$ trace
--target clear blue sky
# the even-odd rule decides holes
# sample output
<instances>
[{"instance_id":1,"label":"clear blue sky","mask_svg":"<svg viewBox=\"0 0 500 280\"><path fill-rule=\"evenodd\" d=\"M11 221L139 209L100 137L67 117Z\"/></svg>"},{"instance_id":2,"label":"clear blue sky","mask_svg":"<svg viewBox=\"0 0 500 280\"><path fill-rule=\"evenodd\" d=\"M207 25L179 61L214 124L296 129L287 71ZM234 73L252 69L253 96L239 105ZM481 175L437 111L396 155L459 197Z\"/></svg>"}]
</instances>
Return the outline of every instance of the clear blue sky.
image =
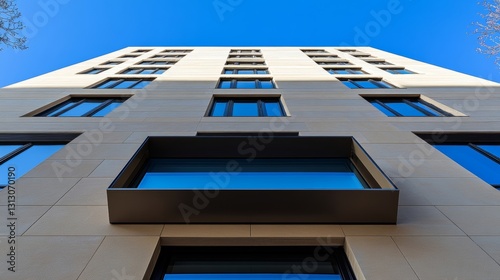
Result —
<instances>
[{"instance_id":1,"label":"clear blue sky","mask_svg":"<svg viewBox=\"0 0 500 280\"><path fill-rule=\"evenodd\" d=\"M41 0L37 1L17 1L26 23L29 49L24 51L3 50L0 54L0 87L4 86L128 46L225 46L229 45L242 46L250 45L269 46L320 45L324 46L349 45L367 45L454 70L500 82L500 71L494 63L494 59L475 52L478 45L476 36L472 34L472 22L480 19L478 14L483 9L473 0L462 1L442 0L335 0L284 1L278 0L151 0L146 1L116 0Z\"/></svg>"}]
</instances>

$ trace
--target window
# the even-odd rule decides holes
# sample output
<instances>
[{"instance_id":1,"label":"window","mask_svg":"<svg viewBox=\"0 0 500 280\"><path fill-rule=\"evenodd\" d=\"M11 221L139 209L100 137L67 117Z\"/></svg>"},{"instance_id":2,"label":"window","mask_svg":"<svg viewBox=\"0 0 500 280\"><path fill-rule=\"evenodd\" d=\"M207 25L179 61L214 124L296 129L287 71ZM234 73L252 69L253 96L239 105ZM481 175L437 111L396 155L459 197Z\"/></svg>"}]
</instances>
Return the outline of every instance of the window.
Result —
<instances>
[{"instance_id":1,"label":"window","mask_svg":"<svg viewBox=\"0 0 500 280\"><path fill-rule=\"evenodd\" d=\"M110 68L93 68L91 69L90 69L86 71L79 73L82 74L98 74L105 71L109 69Z\"/></svg>"},{"instance_id":2,"label":"window","mask_svg":"<svg viewBox=\"0 0 500 280\"><path fill-rule=\"evenodd\" d=\"M366 98L370 103L385 114L390 117L427 117L448 116L452 116L451 114L446 112L427 102L418 98Z\"/></svg>"},{"instance_id":3,"label":"window","mask_svg":"<svg viewBox=\"0 0 500 280\"><path fill-rule=\"evenodd\" d=\"M323 53L329 53L325 51L326 50L320 49L302 49L301 51L307 54Z\"/></svg>"},{"instance_id":4,"label":"window","mask_svg":"<svg viewBox=\"0 0 500 280\"><path fill-rule=\"evenodd\" d=\"M176 61L158 60L146 60L139 63L137 64L140 65L172 65L176 63Z\"/></svg>"},{"instance_id":5,"label":"window","mask_svg":"<svg viewBox=\"0 0 500 280\"><path fill-rule=\"evenodd\" d=\"M151 51L151 49L139 49L132 52L136 53L145 53Z\"/></svg>"},{"instance_id":6,"label":"window","mask_svg":"<svg viewBox=\"0 0 500 280\"><path fill-rule=\"evenodd\" d=\"M279 98L215 98L213 102L212 106L208 115L214 117L266 117L285 116L285 112Z\"/></svg>"},{"instance_id":7,"label":"window","mask_svg":"<svg viewBox=\"0 0 500 280\"><path fill-rule=\"evenodd\" d=\"M145 74L143 75L150 74L157 74L155 75L163 74L168 68L129 68L124 71L120 73L123 74Z\"/></svg>"},{"instance_id":8,"label":"window","mask_svg":"<svg viewBox=\"0 0 500 280\"><path fill-rule=\"evenodd\" d=\"M138 89L146 87L150 82L154 80L155 79L147 79L135 78L125 79L115 78L111 78L91 88L100 89Z\"/></svg>"},{"instance_id":9,"label":"window","mask_svg":"<svg viewBox=\"0 0 500 280\"><path fill-rule=\"evenodd\" d=\"M164 54L159 54L152 57L153 58L182 58L186 55L180 55Z\"/></svg>"},{"instance_id":10,"label":"window","mask_svg":"<svg viewBox=\"0 0 500 280\"><path fill-rule=\"evenodd\" d=\"M338 58L338 56L334 55L307 55L312 59L325 59L334 58Z\"/></svg>"},{"instance_id":11,"label":"window","mask_svg":"<svg viewBox=\"0 0 500 280\"><path fill-rule=\"evenodd\" d=\"M353 65L350 62L346 61L329 61L327 62L321 61L316 63L319 65Z\"/></svg>"},{"instance_id":12,"label":"window","mask_svg":"<svg viewBox=\"0 0 500 280\"><path fill-rule=\"evenodd\" d=\"M340 80L344 83L343 84L352 89L369 89L388 88L393 88L395 87L381 80L375 79L342 79Z\"/></svg>"},{"instance_id":13,"label":"window","mask_svg":"<svg viewBox=\"0 0 500 280\"><path fill-rule=\"evenodd\" d=\"M247 61L229 61L225 64L228 65L265 65L265 62L261 61L257 62Z\"/></svg>"},{"instance_id":14,"label":"window","mask_svg":"<svg viewBox=\"0 0 500 280\"><path fill-rule=\"evenodd\" d=\"M221 79L221 80L218 85L218 88L225 89L272 89L276 87L271 79Z\"/></svg>"},{"instance_id":15,"label":"window","mask_svg":"<svg viewBox=\"0 0 500 280\"><path fill-rule=\"evenodd\" d=\"M102 65L107 65L111 66L118 65L124 62L122 61L109 61L101 64Z\"/></svg>"},{"instance_id":16,"label":"window","mask_svg":"<svg viewBox=\"0 0 500 280\"><path fill-rule=\"evenodd\" d=\"M415 74L415 73L411 71L404 68L380 68L383 70L392 74Z\"/></svg>"},{"instance_id":17,"label":"window","mask_svg":"<svg viewBox=\"0 0 500 280\"><path fill-rule=\"evenodd\" d=\"M348 68L329 68L331 69L326 68L325 70L329 72L331 74L365 74L367 73L361 70L362 69Z\"/></svg>"},{"instance_id":18,"label":"window","mask_svg":"<svg viewBox=\"0 0 500 280\"><path fill-rule=\"evenodd\" d=\"M253 53L259 53L262 51L255 49L245 49L247 50L241 49L234 49L229 52L231 53L242 53L246 54Z\"/></svg>"},{"instance_id":19,"label":"window","mask_svg":"<svg viewBox=\"0 0 500 280\"><path fill-rule=\"evenodd\" d=\"M354 274L343 249L339 247L269 247L250 246L246 247L162 247L151 280L158 280L168 279L175 280L213 279L230 280L272 280L295 279L320 280L355 280ZM304 267L304 261L314 259L314 265Z\"/></svg>"},{"instance_id":20,"label":"window","mask_svg":"<svg viewBox=\"0 0 500 280\"><path fill-rule=\"evenodd\" d=\"M0 134L0 190L8 185L8 174L9 168L15 168L16 180L27 173L52 155L64 147L64 145L78 136L77 134Z\"/></svg>"},{"instance_id":21,"label":"window","mask_svg":"<svg viewBox=\"0 0 500 280\"><path fill-rule=\"evenodd\" d=\"M262 55L258 54L259 55L234 55L233 54L229 55L230 60L231 59L236 58L262 58Z\"/></svg>"},{"instance_id":22,"label":"window","mask_svg":"<svg viewBox=\"0 0 500 280\"><path fill-rule=\"evenodd\" d=\"M247 74L269 74L269 72L268 70L264 68L260 69L255 68L253 69L239 69L225 68L223 74L238 74L242 75Z\"/></svg>"},{"instance_id":23,"label":"window","mask_svg":"<svg viewBox=\"0 0 500 280\"><path fill-rule=\"evenodd\" d=\"M202 135L199 130L196 137L148 137L107 190L110 223L328 223L396 223L399 192L352 137L320 137L290 136L290 131L274 133L270 142L267 132L250 132L222 135ZM192 193L197 190L210 192L210 197L216 190L218 199L210 201L210 205L198 214L185 216L178 205L192 206ZM233 101L251 100L250 105L222 103L220 108L210 108L208 113L226 114L229 106L243 105L232 110L247 115L259 115L259 105L251 98L229 99ZM255 153L254 143L263 144L265 138L265 148ZM271 107L278 108L277 97L273 103ZM362 201L362 203L346 203L346 201ZM135 207L129 207L133 199ZM261 124L265 125L267 120L262 120Z\"/></svg>"},{"instance_id":24,"label":"window","mask_svg":"<svg viewBox=\"0 0 500 280\"><path fill-rule=\"evenodd\" d=\"M123 103L127 98L70 98L70 99L43 112L35 116L44 117L100 117L104 116Z\"/></svg>"},{"instance_id":25,"label":"window","mask_svg":"<svg viewBox=\"0 0 500 280\"><path fill-rule=\"evenodd\" d=\"M349 53L352 52L357 52L357 50L355 49L338 49L338 51Z\"/></svg>"},{"instance_id":26,"label":"window","mask_svg":"<svg viewBox=\"0 0 500 280\"><path fill-rule=\"evenodd\" d=\"M436 144L434 147L465 168L480 178L494 187L500 190L500 144L484 143L454 143L452 144Z\"/></svg>"},{"instance_id":27,"label":"window","mask_svg":"<svg viewBox=\"0 0 500 280\"><path fill-rule=\"evenodd\" d=\"M140 55L127 54L127 55L120 56L119 58L136 58Z\"/></svg>"},{"instance_id":28,"label":"window","mask_svg":"<svg viewBox=\"0 0 500 280\"><path fill-rule=\"evenodd\" d=\"M373 65L392 65L394 64L384 61L364 61L366 62Z\"/></svg>"},{"instance_id":29,"label":"window","mask_svg":"<svg viewBox=\"0 0 500 280\"><path fill-rule=\"evenodd\" d=\"M163 53L189 53L193 50L183 49L179 49L177 50L165 50L161 52Z\"/></svg>"}]
</instances>

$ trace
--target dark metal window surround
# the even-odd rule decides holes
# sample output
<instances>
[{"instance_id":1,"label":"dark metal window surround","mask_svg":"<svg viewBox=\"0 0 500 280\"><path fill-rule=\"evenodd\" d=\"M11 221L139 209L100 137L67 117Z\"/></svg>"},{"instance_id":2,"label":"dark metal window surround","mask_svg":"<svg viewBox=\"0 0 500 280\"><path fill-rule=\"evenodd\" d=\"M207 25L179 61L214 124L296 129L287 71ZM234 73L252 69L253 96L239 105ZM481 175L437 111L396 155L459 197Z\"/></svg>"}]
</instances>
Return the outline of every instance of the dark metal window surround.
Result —
<instances>
[{"instance_id":1,"label":"dark metal window surround","mask_svg":"<svg viewBox=\"0 0 500 280\"><path fill-rule=\"evenodd\" d=\"M323 49L302 49L303 50L300 50L306 54L324 53L329 53Z\"/></svg>"},{"instance_id":2,"label":"dark metal window surround","mask_svg":"<svg viewBox=\"0 0 500 280\"><path fill-rule=\"evenodd\" d=\"M45 111L35 116L42 117L61 117L65 116L90 117L101 117L105 115L123 103L127 98L114 98L72 98Z\"/></svg>"},{"instance_id":3,"label":"dark metal window surround","mask_svg":"<svg viewBox=\"0 0 500 280\"><path fill-rule=\"evenodd\" d=\"M452 116L453 115L437 107L436 106L417 97L412 98L364 98L369 102L388 116L403 117L419 116L423 117Z\"/></svg>"},{"instance_id":4,"label":"dark metal window surround","mask_svg":"<svg viewBox=\"0 0 500 280\"><path fill-rule=\"evenodd\" d=\"M139 65L173 65L178 62L176 61L178 60L173 61L169 60L145 60L136 64Z\"/></svg>"},{"instance_id":5,"label":"dark metal window surround","mask_svg":"<svg viewBox=\"0 0 500 280\"><path fill-rule=\"evenodd\" d=\"M273 246L263 247L259 246L243 247L176 247L166 246L161 248L151 279L156 280L170 279L175 280L186 279L244 279L248 280L259 279L277 280L290 279L307 279L316 280L323 279L356 280L354 273L342 247L281 247ZM304 260L314 260L315 265L304 267Z\"/></svg>"},{"instance_id":6,"label":"dark metal window surround","mask_svg":"<svg viewBox=\"0 0 500 280\"><path fill-rule=\"evenodd\" d=\"M306 137L273 135L273 141L264 143L265 149L257 150L246 144L259 140L259 136L236 135L181 137L148 137L133 157L107 190L110 223L307 223L396 223L399 192L352 137ZM269 189L249 188L236 185L228 189L216 183L224 184L238 166L244 169L243 165L233 166L239 162L244 162L250 158L255 158L257 165L265 164L270 159L284 163L287 159L316 160L322 162L333 160L348 160L365 183L362 189L344 188L341 184L319 189L309 189L307 183L294 182L297 186L280 189ZM223 173L215 173L214 185L207 189L204 183L197 183L191 190L170 181L154 183L154 188L138 188L138 179L142 184L143 175L150 162L168 164L173 161L180 160L186 163L192 160L217 161L228 160L228 169ZM203 211L197 211L193 201L194 195L206 191L211 195L217 193L216 199L209 199L210 203L203 206ZM300 164L287 167L309 172L301 168ZM250 168L245 176L249 176ZM164 184L173 184L171 187Z\"/></svg>"},{"instance_id":7,"label":"dark metal window surround","mask_svg":"<svg viewBox=\"0 0 500 280\"><path fill-rule=\"evenodd\" d=\"M338 51L349 53L350 52L357 52L357 50L355 49L338 49Z\"/></svg>"},{"instance_id":8,"label":"dark metal window surround","mask_svg":"<svg viewBox=\"0 0 500 280\"><path fill-rule=\"evenodd\" d=\"M383 70L389 73L394 74L415 74L415 72L413 72L404 68L380 68Z\"/></svg>"},{"instance_id":9,"label":"dark metal window surround","mask_svg":"<svg viewBox=\"0 0 500 280\"><path fill-rule=\"evenodd\" d=\"M276 87L272 79L221 79L218 84L216 88L225 89L272 89Z\"/></svg>"},{"instance_id":10,"label":"dark metal window surround","mask_svg":"<svg viewBox=\"0 0 500 280\"><path fill-rule=\"evenodd\" d=\"M358 68L325 68L325 70L331 74L365 74L367 73Z\"/></svg>"},{"instance_id":11,"label":"dark metal window surround","mask_svg":"<svg viewBox=\"0 0 500 280\"><path fill-rule=\"evenodd\" d=\"M133 53L145 53L151 51L151 49L140 49L133 51Z\"/></svg>"},{"instance_id":12,"label":"dark metal window surround","mask_svg":"<svg viewBox=\"0 0 500 280\"><path fill-rule=\"evenodd\" d=\"M256 62L254 61L230 61L226 62L226 65L266 65L265 62L261 61Z\"/></svg>"},{"instance_id":13,"label":"dark metal window surround","mask_svg":"<svg viewBox=\"0 0 500 280\"><path fill-rule=\"evenodd\" d=\"M145 75L150 74L157 74L155 75L163 74L169 68L151 68L147 67L149 68L129 68L120 73L121 74L141 74Z\"/></svg>"},{"instance_id":14,"label":"dark metal window surround","mask_svg":"<svg viewBox=\"0 0 500 280\"><path fill-rule=\"evenodd\" d=\"M238 69L234 68L225 68L223 72L223 74L242 75L256 75L269 74L269 72L267 68L242 68Z\"/></svg>"},{"instance_id":15,"label":"dark metal window surround","mask_svg":"<svg viewBox=\"0 0 500 280\"><path fill-rule=\"evenodd\" d=\"M209 116L218 117L247 116L257 116L261 117L278 116L285 116L285 112L282 105L279 97L274 98L214 98L211 108L209 112Z\"/></svg>"},{"instance_id":16,"label":"dark metal window surround","mask_svg":"<svg viewBox=\"0 0 500 280\"><path fill-rule=\"evenodd\" d=\"M159 55L155 55L152 57L150 58L182 58L186 56L184 55L180 55L164 54L157 54Z\"/></svg>"},{"instance_id":17,"label":"dark metal window surround","mask_svg":"<svg viewBox=\"0 0 500 280\"><path fill-rule=\"evenodd\" d=\"M103 72L109 69L110 68L94 68L90 69L79 74L98 74Z\"/></svg>"},{"instance_id":18,"label":"dark metal window surround","mask_svg":"<svg viewBox=\"0 0 500 280\"><path fill-rule=\"evenodd\" d=\"M393 65L393 64L386 61L364 61L366 62L373 65Z\"/></svg>"},{"instance_id":19,"label":"dark metal window surround","mask_svg":"<svg viewBox=\"0 0 500 280\"><path fill-rule=\"evenodd\" d=\"M110 78L101 83L97 85L92 87L92 88L97 89L138 89L143 88L155 79L133 78L128 78L124 79L118 78Z\"/></svg>"},{"instance_id":20,"label":"dark metal window surround","mask_svg":"<svg viewBox=\"0 0 500 280\"><path fill-rule=\"evenodd\" d=\"M352 89L368 89L387 88L393 88L395 87L380 79L340 79L343 83L343 84Z\"/></svg>"},{"instance_id":21,"label":"dark metal window surround","mask_svg":"<svg viewBox=\"0 0 500 280\"><path fill-rule=\"evenodd\" d=\"M336 55L331 55L333 54L325 55L317 55L309 54L308 56L312 59L336 59L339 57Z\"/></svg>"},{"instance_id":22,"label":"dark metal window surround","mask_svg":"<svg viewBox=\"0 0 500 280\"><path fill-rule=\"evenodd\" d=\"M332 61L324 62L326 61L321 61L316 63L319 65L353 65L350 62L346 61Z\"/></svg>"},{"instance_id":23,"label":"dark metal window surround","mask_svg":"<svg viewBox=\"0 0 500 280\"><path fill-rule=\"evenodd\" d=\"M193 51L190 49L180 49L178 50L165 50L161 52L163 53L189 53Z\"/></svg>"},{"instance_id":24,"label":"dark metal window surround","mask_svg":"<svg viewBox=\"0 0 500 280\"><path fill-rule=\"evenodd\" d=\"M111 66L118 65L124 62L125 61L110 61L100 64L102 65L106 65Z\"/></svg>"}]
</instances>

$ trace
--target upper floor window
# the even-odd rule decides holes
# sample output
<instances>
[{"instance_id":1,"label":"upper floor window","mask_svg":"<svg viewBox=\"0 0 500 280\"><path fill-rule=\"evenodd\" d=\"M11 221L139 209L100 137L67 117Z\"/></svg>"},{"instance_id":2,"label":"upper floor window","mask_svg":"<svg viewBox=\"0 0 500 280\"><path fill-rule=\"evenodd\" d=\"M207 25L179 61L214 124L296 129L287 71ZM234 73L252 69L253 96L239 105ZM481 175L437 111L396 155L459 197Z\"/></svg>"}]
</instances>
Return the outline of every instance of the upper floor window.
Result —
<instances>
[{"instance_id":1,"label":"upper floor window","mask_svg":"<svg viewBox=\"0 0 500 280\"><path fill-rule=\"evenodd\" d=\"M364 61L366 62L373 65L393 65L393 64L386 61Z\"/></svg>"},{"instance_id":2,"label":"upper floor window","mask_svg":"<svg viewBox=\"0 0 500 280\"><path fill-rule=\"evenodd\" d=\"M127 98L79 98L73 97L68 100L57 105L35 116L46 117L100 117L104 116L123 103Z\"/></svg>"},{"instance_id":3,"label":"upper floor window","mask_svg":"<svg viewBox=\"0 0 500 280\"><path fill-rule=\"evenodd\" d=\"M225 89L271 89L275 88L275 86L272 80L273 79L221 79L218 85L218 88Z\"/></svg>"},{"instance_id":4,"label":"upper floor window","mask_svg":"<svg viewBox=\"0 0 500 280\"><path fill-rule=\"evenodd\" d=\"M357 52L357 50L355 49L338 49L338 51L349 53L352 52Z\"/></svg>"},{"instance_id":5,"label":"upper floor window","mask_svg":"<svg viewBox=\"0 0 500 280\"><path fill-rule=\"evenodd\" d=\"M123 74L142 74L144 75L149 74L153 74L157 75L162 74L169 68L129 68L120 73Z\"/></svg>"},{"instance_id":6,"label":"upper floor window","mask_svg":"<svg viewBox=\"0 0 500 280\"><path fill-rule=\"evenodd\" d=\"M274 98L215 98L208 115L214 117L262 117L285 116L285 112L282 105L279 97Z\"/></svg>"},{"instance_id":7,"label":"upper floor window","mask_svg":"<svg viewBox=\"0 0 500 280\"><path fill-rule=\"evenodd\" d=\"M260 54L230 54L229 57L229 59L240 58L262 58L262 55Z\"/></svg>"},{"instance_id":8,"label":"upper floor window","mask_svg":"<svg viewBox=\"0 0 500 280\"><path fill-rule=\"evenodd\" d=\"M230 61L226 62L226 65L266 65L265 62L261 61L256 62L254 61Z\"/></svg>"},{"instance_id":9,"label":"upper floor window","mask_svg":"<svg viewBox=\"0 0 500 280\"><path fill-rule=\"evenodd\" d=\"M161 52L164 53L189 53L193 50L187 49L178 49L174 50L170 49L169 50L165 50Z\"/></svg>"},{"instance_id":10,"label":"upper floor window","mask_svg":"<svg viewBox=\"0 0 500 280\"><path fill-rule=\"evenodd\" d=\"M124 62L122 61L109 61L104 63L100 64L102 65L104 65L111 66L118 65Z\"/></svg>"},{"instance_id":11,"label":"upper floor window","mask_svg":"<svg viewBox=\"0 0 500 280\"><path fill-rule=\"evenodd\" d=\"M136 53L145 53L151 51L151 49L139 49L132 52Z\"/></svg>"},{"instance_id":12,"label":"upper floor window","mask_svg":"<svg viewBox=\"0 0 500 280\"><path fill-rule=\"evenodd\" d=\"M448 116L452 116L451 114L446 112L431 104L419 98L365 98L374 106L388 116L393 117L427 117Z\"/></svg>"},{"instance_id":13,"label":"upper floor window","mask_svg":"<svg viewBox=\"0 0 500 280\"><path fill-rule=\"evenodd\" d=\"M262 51L255 49L234 49L229 52L231 53L237 53L248 54L255 53L259 53Z\"/></svg>"},{"instance_id":14,"label":"upper floor window","mask_svg":"<svg viewBox=\"0 0 500 280\"><path fill-rule=\"evenodd\" d=\"M389 88L395 88L392 85L381 80L377 79L341 79L342 83L348 87L352 89L370 89Z\"/></svg>"},{"instance_id":15,"label":"upper floor window","mask_svg":"<svg viewBox=\"0 0 500 280\"><path fill-rule=\"evenodd\" d=\"M260 69L256 68L250 69L239 69L225 68L223 74L243 74L241 75L247 74L251 75L252 74L269 74L269 71L265 68Z\"/></svg>"},{"instance_id":16,"label":"upper floor window","mask_svg":"<svg viewBox=\"0 0 500 280\"><path fill-rule=\"evenodd\" d=\"M90 69L80 73L81 74L98 74L103 72L109 69L110 68L94 68Z\"/></svg>"},{"instance_id":17,"label":"upper floor window","mask_svg":"<svg viewBox=\"0 0 500 280\"><path fill-rule=\"evenodd\" d=\"M118 58L136 58L140 55L128 54L127 55L123 55Z\"/></svg>"},{"instance_id":18,"label":"upper floor window","mask_svg":"<svg viewBox=\"0 0 500 280\"><path fill-rule=\"evenodd\" d=\"M172 65L176 63L176 61L158 60L146 60L139 63L137 64L140 65Z\"/></svg>"},{"instance_id":19,"label":"upper floor window","mask_svg":"<svg viewBox=\"0 0 500 280\"><path fill-rule=\"evenodd\" d=\"M367 73L358 68L325 68L325 70L329 72L331 74L365 74Z\"/></svg>"},{"instance_id":20,"label":"upper floor window","mask_svg":"<svg viewBox=\"0 0 500 280\"><path fill-rule=\"evenodd\" d=\"M315 59L323 59L338 58L338 56L334 55L308 55L310 58Z\"/></svg>"},{"instance_id":21,"label":"upper floor window","mask_svg":"<svg viewBox=\"0 0 500 280\"><path fill-rule=\"evenodd\" d=\"M155 55L151 58L182 58L186 55L177 55L173 54L175 55L169 54L157 54L159 55Z\"/></svg>"},{"instance_id":22,"label":"upper floor window","mask_svg":"<svg viewBox=\"0 0 500 280\"><path fill-rule=\"evenodd\" d=\"M130 78L125 79L117 78L111 78L91 88L100 89L138 89L143 88L149 84L150 82L154 80L154 79Z\"/></svg>"},{"instance_id":23,"label":"upper floor window","mask_svg":"<svg viewBox=\"0 0 500 280\"><path fill-rule=\"evenodd\" d=\"M323 49L302 49L301 51L307 54L323 53L329 53Z\"/></svg>"},{"instance_id":24,"label":"upper floor window","mask_svg":"<svg viewBox=\"0 0 500 280\"><path fill-rule=\"evenodd\" d=\"M353 65L349 62L347 61L326 61L328 62L322 61L317 62L318 65Z\"/></svg>"},{"instance_id":25,"label":"upper floor window","mask_svg":"<svg viewBox=\"0 0 500 280\"><path fill-rule=\"evenodd\" d=\"M403 68L380 68L383 70L392 74L415 74L415 73L407 69Z\"/></svg>"}]
</instances>

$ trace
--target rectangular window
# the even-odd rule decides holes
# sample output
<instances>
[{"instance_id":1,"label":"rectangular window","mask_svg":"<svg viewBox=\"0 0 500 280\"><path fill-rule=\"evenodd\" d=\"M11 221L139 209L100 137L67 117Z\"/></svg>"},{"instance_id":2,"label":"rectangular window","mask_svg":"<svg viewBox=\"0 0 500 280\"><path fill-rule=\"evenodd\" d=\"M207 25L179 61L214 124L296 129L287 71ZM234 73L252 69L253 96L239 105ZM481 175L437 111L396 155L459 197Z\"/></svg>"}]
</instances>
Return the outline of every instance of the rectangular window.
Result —
<instances>
[{"instance_id":1,"label":"rectangular window","mask_svg":"<svg viewBox=\"0 0 500 280\"><path fill-rule=\"evenodd\" d=\"M327 52L323 49L302 49L301 51L305 53L305 54L309 54L324 53L329 53Z\"/></svg>"},{"instance_id":2,"label":"rectangular window","mask_svg":"<svg viewBox=\"0 0 500 280\"><path fill-rule=\"evenodd\" d=\"M141 62L137 64L140 65L172 65L176 63L177 61L158 60L146 60Z\"/></svg>"},{"instance_id":3,"label":"rectangular window","mask_svg":"<svg viewBox=\"0 0 500 280\"><path fill-rule=\"evenodd\" d=\"M339 57L335 55L307 55L312 59L327 59L331 58L334 59Z\"/></svg>"},{"instance_id":4,"label":"rectangular window","mask_svg":"<svg viewBox=\"0 0 500 280\"><path fill-rule=\"evenodd\" d=\"M208 115L214 117L270 117L285 116L285 112L279 98L215 98L213 102L212 107Z\"/></svg>"},{"instance_id":5,"label":"rectangular window","mask_svg":"<svg viewBox=\"0 0 500 280\"><path fill-rule=\"evenodd\" d=\"M492 186L500 190L500 144L484 143L455 143L451 144L436 144L434 147L465 168Z\"/></svg>"},{"instance_id":6,"label":"rectangular window","mask_svg":"<svg viewBox=\"0 0 500 280\"><path fill-rule=\"evenodd\" d=\"M189 49L180 49L174 50L168 49L170 50L165 50L161 52L164 53L189 53L193 50Z\"/></svg>"},{"instance_id":7,"label":"rectangular window","mask_svg":"<svg viewBox=\"0 0 500 280\"><path fill-rule=\"evenodd\" d=\"M394 74L415 74L415 73L411 71L404 68L380 68L383 70L389 73Z\"/></svg>"},{"instance_id":8,"label":"rectangular window","mask_svg":"<svg viewBox=\"0 0 500 280\"><path fill-rule=\"evenodd\" d=\"M324 62L326 61L321 61L316 63L319 65L353 65L350 62L346 61L330 61Z\"/></svg>"},{"instance_id":9,"label":"rectangular window","mask_svg":"<svg viewBox=\"0 0 500 280\"><path fill-rule=\"evenodd\" d=\"M112 111L114 109L122 104L127 98L70 98L70 99L47 110L35 116L44 117L101 117Z\"/></svg>"},{"instance_id":10,"label":"rectangular window","mask_svg":"<svg viewBox=\"0 0 500 280\"><path fill-rule=\"evenodd\" d=\"M118 65L124 62L125 61L109 61L101 64L102 65L111 66Z\"/></svg>"},{"instance_id":11,"label":"rectangular window","mask_svg":"<svg viewBox=\"0 0 500 280\"><path fill-rule=\"evenodd\" d=\"M367 100L374 106L389 117L429 117L448 116L452 116L451 114L446 112L427 102L419 98L364 98Z\"/></svg>"},{"instance_id":12,"label":"rectangular window","mask_svg":"<svg viewBox=\"0 0 500 280\"><path fill-rule=\"evenodd\" d=\"M239 58L247 59L250 58L262 58L262 55L260 54L230 54L228 58L230 59Z\"/></svg>"},{"instance_id":13,"label":"rectangular window","mask_svg":"<svg viewBox=\"0 0 500 280\"><path fill-rule=\"evenodd\" d=\"M111 78L91 88L100 89L140 89L145 87L155 79L149 79L133 78L127 79Z\"/></svg>"},{"instance_id":14,"label":"rectangular window","mask_svg":"<svg viewBox=\"0 0 500 280\"><path fill-rule=\"evenodd\" d=\"M350 68L325 68L325 70L329 72L331 74L365 74L367 73L361 70L362 69Z\"/></svg>"},{"instance_id":15,"label":"rectangular window","mask_svg":"<svg viewBox=\"0 0 500 280\"><path fill-rule=\"evenodd\" d=\"M155 55L152 57L150 58L182 58L186 55L182 55L168 54L157 54L159 55Z\"/></svg>"},{"instance_id":16,"label":"rectangular window","mask_svg":"<svg viewBox=\"0 0 500 280\"><path fill-rule=\"evenodd\" d=\"M109 69L110 68L93 68L91 69L90 69L86 71L79 73L82 74L98 74L103 72Z\"/></svg>"},{"instance_id":17,"label":"rectangular window","mask_svg":"<svg viewBox=\"0 0 500 280\"><path fill-rule=\"evenodd\" d=\"M235 74L244 75L254 75L269 74L269 71L265 68L260 69L256 68L250 69L251 68L245 69L238 69L226 68L225 70L224 68L223 74L230 74L237 75Z\"/></svg>"},{"instance_id":18,"label":"rectangular window","mask_svg":"<svg viewBox=\"0 0 500 280\"><path fill-rule=\"evenodd\" d=\"M373 65L393 65L393 64L386 61L364 61L366 62Z\"/></svg>"},{"instance_id":19,"label":"rectangular window","mask_svg":"<svg viewBox=\"0 0 500 280\"><path fill-rule=\"evenodd\" d=\"M352 52L357 52L357 50L355 49L338 49L338 51L349 53Z\"/></svg>"},{"instance_id":20,"label":"rectangular window","mask_svg":"<svg viewBox=\"0 0 500 280\"><path fill-rule=\"evenodd\" d=\"M261 65L266 65L265 62L259 61L260 62L243 61L229 61L225 64L228 65L254 65L252 66Z\"/></svg>"},{"instance_id":21,"label":"rectangular window","mask_svg":"<svg viewBox=\"0 0 500 280\"><path fill-rule=\"evenodd\" d=\"M160 255L153 271L152 280L197 280L201 279L222 280L282 280L286 279L329 280L355 280L354 274L345 254L341 247L271 247L248 246L250 247L162 247ZM305 261L310 259L314 265L304 266Z\"/></svg>"},{"instance_id":22,"label":"rectangular window","mask_svg":"<svg viewBox=\"0 0 500 280\"><path fill-rule=\"evenodd\" d=\"M262 51L255 49L234 49L229 52L231 53L239 53L246 54L259 53Z\"/></svg>"},{"instance_id":23,"label":"rectangular window","mask_svg":"<svg viewBox=\"0 0 500 280\"><path fill-rule=\"evenodd\" d=\"M169 68L129 68L120 73L121 74L141 74L145 75L149 74L153 74L157 75L162 74Z\"/></svg>"},{"instance_id":24,"label":"rectangular window","mask_svg":"<svg viewBox=\"0 0 500 280\"><path fill-rule=\"evenodd\" d=\"M393 88L395 87L381 80L375 79L341 79L342 83L348 87L352 89L370 89L389 88Z\"/></svg>"},{"instance_id":25,"label":"rectangular window","mask_svg":"<svg viewBox=\"0 0 500 280\"><path fill-rule=\"evenodd\" d=\"M223 89L271 89L275 88L275 86L272 80L273 79L221 79L218 85L218 88Z\"/></svg>"},{"instance_id":26,"label":"rectangular window","mask_svg":"<svg viewBox=\"0 0 500 280\"><path fill-rule=\"evenodd\" d=\"M136 58L140 55L127 54L127 55L120 56L119 58Z\"/></svg>"},{"instance_id":27,"label":"rectangular window","mask_svg":"<svg viewBox=\"0 0 500 280\"><path fill-rule=\"evenodd\" d=\"M151 49L139 49L132 52L136 53L145 53L151 51Z\"/></svg>"},{"instance_id":28,"label":"rectangular window","mask_svg":"<svg viewBox=\"0 0 500 280\"><path fill-rule=\"evenodd\" d=\"M358 53L354 54L350 54L355 57L366 58L376 58L372 56L369 54L361 53Z\"/></svg>"}]
</instances>

